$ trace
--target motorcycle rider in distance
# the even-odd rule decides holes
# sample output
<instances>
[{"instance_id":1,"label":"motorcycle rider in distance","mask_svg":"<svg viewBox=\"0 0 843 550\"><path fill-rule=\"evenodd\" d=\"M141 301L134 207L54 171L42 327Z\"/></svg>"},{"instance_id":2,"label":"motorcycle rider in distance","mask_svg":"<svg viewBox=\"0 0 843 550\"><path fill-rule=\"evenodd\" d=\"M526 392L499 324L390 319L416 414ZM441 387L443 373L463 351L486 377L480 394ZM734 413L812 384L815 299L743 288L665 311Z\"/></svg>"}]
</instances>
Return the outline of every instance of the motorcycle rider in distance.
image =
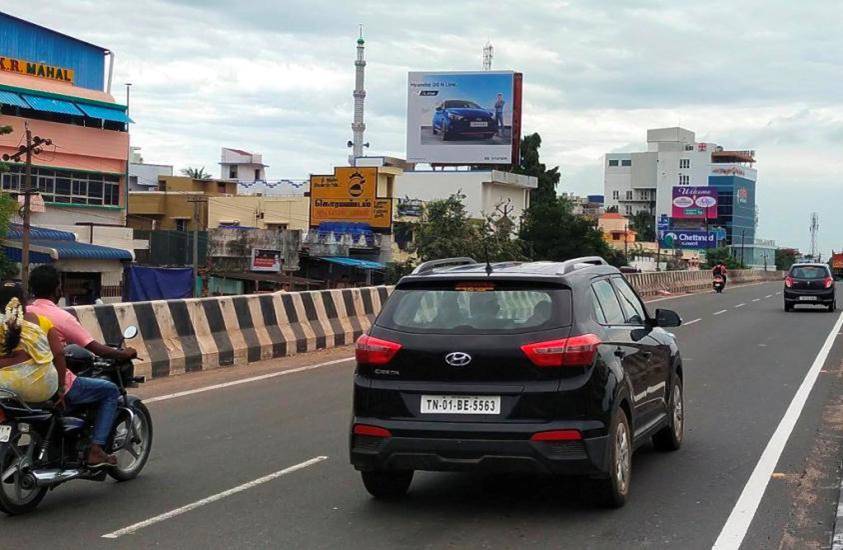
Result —
<instances>
[{"instance_id":1,"label":"motorcycle rider in distance","mask_svg":"<svg viewBox=\"0 0 843 550\"><path fill-rule=\"evenodd\" d=\"M59 335L63 345L76 344L101 357L123 361L129 361L137 356L136 350L128 347L119 351L96 341L74 316L56 305L62 295L59 272L51 265L41 265L32 270L29 280L29 287L34 299L27 308L28 311L49 319ZM115 384L106 380L82 377L77 377L67 369L64 382L64 399L69 409L84 405L93 405L96 410L96 418L89 451L86 460L88 467L97 468L113 465L117 463L116 457L103 449L111 430L117 411L120 392Z\"/></svg>"},{"instance_id":2,"label":"motorcycle rider in distance","mask_svg":"<svg viewBox=\"0 0 843 550\"><path fill-rule=\"evenodd\" d=\"M725 287L726 282L727 278L727 267L721 260L712 270L713 277L715 278L719 276L723 279L723 286Z\"/></svg>"}]
</instances>

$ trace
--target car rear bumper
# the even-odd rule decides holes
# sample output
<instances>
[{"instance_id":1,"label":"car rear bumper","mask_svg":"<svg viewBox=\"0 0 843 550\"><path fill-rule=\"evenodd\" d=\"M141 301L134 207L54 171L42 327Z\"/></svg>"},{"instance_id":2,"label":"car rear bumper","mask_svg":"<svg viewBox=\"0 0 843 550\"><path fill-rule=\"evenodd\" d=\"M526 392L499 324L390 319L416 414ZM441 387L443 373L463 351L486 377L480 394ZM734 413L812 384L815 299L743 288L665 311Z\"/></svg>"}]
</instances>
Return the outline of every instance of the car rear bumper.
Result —
<instances>
[{"instance_id":1,"label":"car rear bumper","mask_svg":"<svg viewBox=\"0 0 843 550\"><path fill-rule=\"evenodd\" d=\"M802 303L806 304L817 303L830 304L834 301L835 295L835 289L833 287L826 289L793 289L785 288L783 293L785 302L792 303ZM816 300L802 300L801 297L816 297Z\"/></svg>"},{"instance_id":2,"label":"car rear bumper","mask_svg":"<svg viewBox=\"0 0 843 550\"><path fill-rule=\"evenodd\" d=\"M600 476L607 472L607 435L588 436L589 428L593 434L595 425L603 425L598 422L515 425L483 426L481 431L472 431L473 424L459 424L436 422L425 423L413 422L413 428L408 430L399 423L365 419L359 419L355 422L383 427L391 431L393 435L385 438L351 435L351 464L358 470L403 470L505 472L518 472ZM536 432L577 429L587 434L583 439L570 441L531 441L530 437Z\"/></svg>"}]
</instances>

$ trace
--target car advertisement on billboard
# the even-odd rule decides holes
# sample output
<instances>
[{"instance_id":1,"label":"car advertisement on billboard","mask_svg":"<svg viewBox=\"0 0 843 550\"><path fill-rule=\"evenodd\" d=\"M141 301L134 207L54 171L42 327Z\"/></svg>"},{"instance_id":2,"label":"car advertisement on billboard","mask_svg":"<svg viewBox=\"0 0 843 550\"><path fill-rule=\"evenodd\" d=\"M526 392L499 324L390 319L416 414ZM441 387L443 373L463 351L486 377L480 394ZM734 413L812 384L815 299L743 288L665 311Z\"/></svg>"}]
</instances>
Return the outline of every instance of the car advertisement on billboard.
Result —
<instances>
[{"instance_id":1,"label":"car advertisement on billboard","mask_svg":"<svg viewBox=\"0 0 843 550\"><path fill-rule=\"evenodd\" d=\"M316 227L323 221L366 223L373 228L390 229L392 218L391 199L376 197L378 173L375 167L336 167L333 175L312 175L310 182L310 226Z\"/></svg>"},{"instance_id":2,"label":"car advertisement on billboard","mask_svg":"<svg viewBox=\"0 0 843 550\"><path fill-rule=\"evenodd\" d=\"M673 186L672 207L672 217L678 219L688 219L699 218L710 219L717 218L717 213L718 197L716 188L712 187L691 187Z\"/></svg>"},{"instance_id":3,"label":"car advertisement on billboard","mask_svg":"<svg viewBox=\"0 0 843 550\"><path fill-rule=\"evenodd\" d=\"M484 71L480 72L411 72L408 79L407 148L407 161L417 163L462 165L473 164L511 164L517 162L521 119L521 74L509 71Z\"/></svg>"},{"instance_id":4,"label":"car advertisement on billboard","mask_svg":"<svg viewBox=\"0 0 843 550\"><path fill-rule=\"evenodd\" d=\"M660 234L660 247L670 249L704 249L717 247L717 234L713 231L683 230L668 230Z\"/></svg>"}]
</instances>

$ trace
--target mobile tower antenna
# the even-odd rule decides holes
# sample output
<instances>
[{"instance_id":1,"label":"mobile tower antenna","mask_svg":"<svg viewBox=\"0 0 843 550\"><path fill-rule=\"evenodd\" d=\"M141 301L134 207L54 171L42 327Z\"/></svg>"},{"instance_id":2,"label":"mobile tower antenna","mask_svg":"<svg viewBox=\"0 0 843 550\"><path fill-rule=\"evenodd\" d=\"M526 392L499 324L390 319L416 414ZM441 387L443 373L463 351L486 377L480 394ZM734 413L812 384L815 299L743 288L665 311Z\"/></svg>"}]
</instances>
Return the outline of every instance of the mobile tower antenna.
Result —
<instances>
[{"instance_id":1,"label":"mobile tower antenna","mask_svg":"<svg viewBox=\"0 0 843 550\"><path fill-rule=\"evenodd\" d=\"M818 214L814 211L811 215L810 231L811 235L810 250L811 257L813 261L818 261L817 252L817 235L819 228Z\"/></svg>"},{"instance_id":2,"label":"mobile tower antenna","mask_svg":"<svg viewBox=\"0 0 843 550\"><path fill-rule=\"evenodd\" d=\"M483 48L483 60L482 67L483 71L490 71L492 67L492 63L494 55L494 48L491 42L487 40L487 42Z\"/></svg>"}]
</instances>

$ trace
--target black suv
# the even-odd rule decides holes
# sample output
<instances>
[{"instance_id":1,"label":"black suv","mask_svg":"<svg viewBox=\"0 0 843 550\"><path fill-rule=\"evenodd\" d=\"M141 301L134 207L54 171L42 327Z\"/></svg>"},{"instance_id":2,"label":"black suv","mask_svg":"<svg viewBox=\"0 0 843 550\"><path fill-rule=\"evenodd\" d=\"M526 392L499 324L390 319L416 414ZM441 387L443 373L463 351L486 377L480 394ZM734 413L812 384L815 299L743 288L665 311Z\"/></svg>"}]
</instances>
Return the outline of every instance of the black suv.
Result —
<instances>
[{"instance_id":1,"label":"black suv","mask_svg":"<svg viewBox=\"0 0 843 550\"><path fill-rule=\"evenodd\" d=\"M785 283L783 293L785 311L791 311L796 304L806 305L825 305L830 313L836 310L835 282L830 269L827 264L803 263L792 265L785 278Z\"/></svg>"},{"instance_id":2,"label":"black suv","mask_svg":"<svg viewBox=\"0 0 843 550\"><path fill-rule=\"evenodd\" d=\"M659 449L678 450L683 439L683 370L675 338L660 327L679 326L681 318L670 310L656 310L654 318L619 271L597 256L560 262L478 264L467 257L423 263L412 274L401 279L368 333L357 340L350 450L351 462L361 472L364 484L373 497L401 497L408 489L415 470L446 471L528 472L578 475L592 478L599 500L610 506L623 506L629 492L632 450L652 439Z\"/></svg>"}]
</instances>

